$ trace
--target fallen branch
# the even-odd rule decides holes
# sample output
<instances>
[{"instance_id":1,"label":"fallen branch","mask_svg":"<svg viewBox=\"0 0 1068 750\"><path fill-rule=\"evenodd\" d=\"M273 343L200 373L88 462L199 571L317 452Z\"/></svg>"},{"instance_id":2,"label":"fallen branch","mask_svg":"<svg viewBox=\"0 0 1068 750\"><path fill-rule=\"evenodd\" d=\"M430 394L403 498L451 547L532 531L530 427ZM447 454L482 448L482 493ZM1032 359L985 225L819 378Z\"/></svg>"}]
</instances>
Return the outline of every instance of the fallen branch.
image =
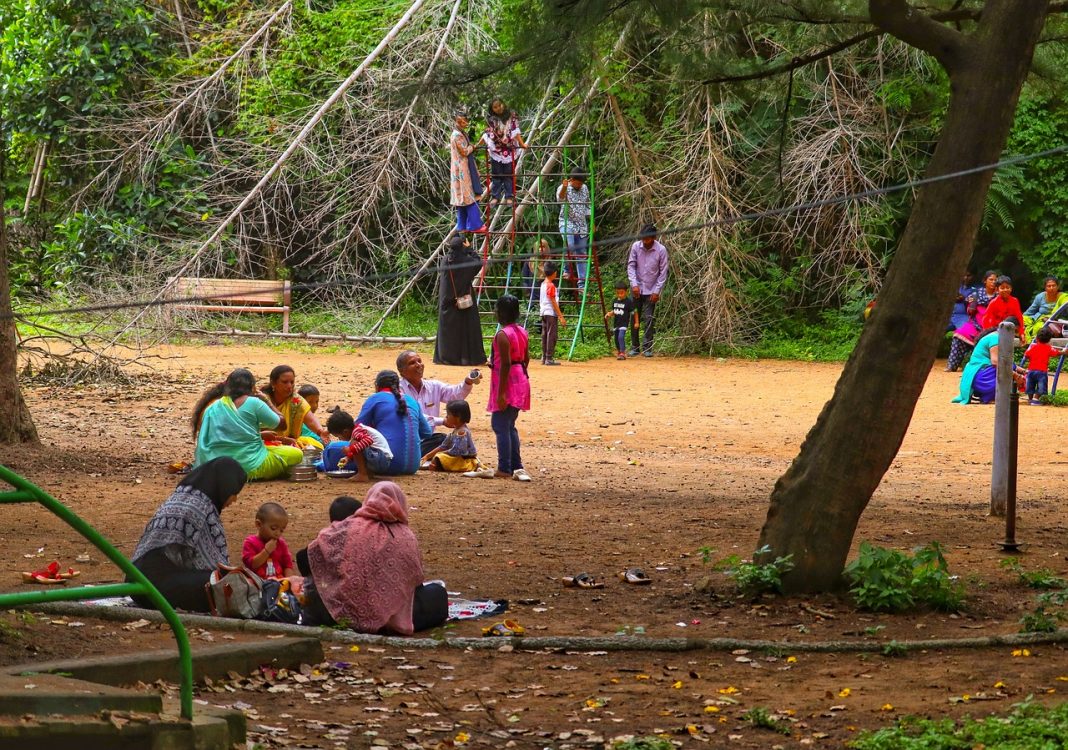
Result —
<instances>
[{"instance_id":1,"label":"fallen branch","mask_svg":"<svg viewBox=\"0 0 1068 750\"><path fill-rule=\"evenodd\" d=\"M144 135L113 158L77 193L79 197L92 187L99 179L107 173L114 164L123 160L131 152L175 121L180 111L188 104L197 99L206 88L219 79L231 65L245 54L284 12L290 9L292 5L291 0L286 0L241 46L218 68L200 83L149 130Z\"/></svg>"},{"instance_id":2,"label":"fallen branch","mask_svg":"<svg viewBox=\"0 0 1068 750\"><path fill-rule=\"evenodd\" d=\"M411 6L353 72L344 80L318 109L255 185L172 277L176 279L183 276L186 272L215 241L219 239L225 231L263 189L307 138L324 116L342 97L348 89L368 68L424 4L427 0L414 0ZM116 333L115 340L137 323L150 307L146 306ZM154 303L165 295L173 282L167 282L150 302Z\"/></svg>"}]
</instances>

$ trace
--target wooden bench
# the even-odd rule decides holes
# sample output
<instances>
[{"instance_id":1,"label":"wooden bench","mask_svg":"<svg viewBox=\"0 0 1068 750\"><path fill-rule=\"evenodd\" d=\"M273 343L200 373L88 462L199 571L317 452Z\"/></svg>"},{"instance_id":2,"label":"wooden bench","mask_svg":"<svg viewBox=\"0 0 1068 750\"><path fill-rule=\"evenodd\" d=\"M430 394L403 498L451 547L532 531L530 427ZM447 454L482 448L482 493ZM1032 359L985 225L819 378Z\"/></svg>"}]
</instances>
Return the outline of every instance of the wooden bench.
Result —
<instances>
[{"instance_id":1,"label":"wooden bench","mask_svg":"<svg viewBox=\"0 0 1068 750\"><path fill-rule=\"evenodd\" d=\"M199 298L196 302L176 303L170 307L182 309L229 312L283 313L283 333L289 333L289 317L291 306L291 282L281 280L263 280L172 277L167 280L169 297L178 299Z\"/></svg>"}]
</instances>

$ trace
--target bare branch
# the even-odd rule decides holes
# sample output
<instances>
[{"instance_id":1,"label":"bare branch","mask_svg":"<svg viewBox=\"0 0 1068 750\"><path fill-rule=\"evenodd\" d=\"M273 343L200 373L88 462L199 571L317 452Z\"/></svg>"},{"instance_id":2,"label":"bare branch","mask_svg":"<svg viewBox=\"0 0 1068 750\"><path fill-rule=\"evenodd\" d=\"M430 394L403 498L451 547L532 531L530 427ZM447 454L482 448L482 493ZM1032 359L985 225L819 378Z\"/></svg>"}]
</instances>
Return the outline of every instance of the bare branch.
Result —
<instances>
[{"instance_id":1,"label":"bare branch","mask_svg":"<svg viewBox=\"0 0 1068 750\"><path fill-rule=\"evenodd\" d=\"M951 73L958 68L961 63L966 43L965 36L913 7L905 0L869 0L869 10L872 22L882 30L900 39L908 44L931 54Z\"/></svg>"},{"instance_id":2,"label":"bare branch","mask_svg":"<svg viewBox=\"0 0 1068 750\"><path fill-rule=\"evenodd\" d=\"M787 63L748 74L728 76L708 79L701 82L705 84L712 84L763 79L800 68L831 56L865 41L879 36L884 32L880 30L870 30L851 37L812 54L794 57Z\"/></svg>"}]
</instances>

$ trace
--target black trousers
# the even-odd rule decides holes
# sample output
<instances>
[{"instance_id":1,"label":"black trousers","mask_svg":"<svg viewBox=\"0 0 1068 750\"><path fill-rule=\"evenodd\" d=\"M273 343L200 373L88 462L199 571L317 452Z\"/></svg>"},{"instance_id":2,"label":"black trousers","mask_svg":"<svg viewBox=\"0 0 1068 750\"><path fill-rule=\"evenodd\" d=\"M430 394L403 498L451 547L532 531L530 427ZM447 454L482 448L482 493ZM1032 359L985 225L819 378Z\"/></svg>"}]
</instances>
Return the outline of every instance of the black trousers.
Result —
<instances>
[{"instance_id":1,"label":"black trousers","mask_svg":"<svg viewBox=\"0 0 1068 750\"><path fill-rule=\"evenodd\" d=\"M175 608L196 612L210 612L210 606L205 587L213 571L209 570L189 570L178 567L168 559L161 549L151 550L134 564L156 587L167 601ZM147 597L135 596L134 601L138 606L146 608L155 608Z\"/></svg>"},{"instance_id":2,"label":"black trousers","mask_svg":"<svg viewBox=\"0 0 1068 750\"><path fill-rule=\"evenodd\" d=\"M448 599L446 589L438 583L423 584L416 588L413 597L413 631L418 632L443 625L448 617ZM306 578L304 591L305 599L302 624L312 626L333 626L337 624L320 597L311 578Z\"/></svg>"},{"instance_id":3,"label":"black trousers","mask_svg":"<svg viewBox=\"0 0 1068 750\"><path fill-rule=\"evenodd\" d=\"M651 300L649 295L641 295L636 301L635 310L639 317L642 333L641 352L651 352L652 348L654 332L654 320L656 303ZM631 331L632 349L639 350L638 330L632 327Z\"/></svg>"},{"instance_id":4,"label":"black trousers","mask_svg":"<svg viewBox=\"0 0 1068 750\"><path fill-rule=\"evenodd\" d=\"M444 441L447 436L445 433L434 433L429 437L421 441L421 456L424 456L432 450L440 446Z\"/></svg>"}]
</instances>

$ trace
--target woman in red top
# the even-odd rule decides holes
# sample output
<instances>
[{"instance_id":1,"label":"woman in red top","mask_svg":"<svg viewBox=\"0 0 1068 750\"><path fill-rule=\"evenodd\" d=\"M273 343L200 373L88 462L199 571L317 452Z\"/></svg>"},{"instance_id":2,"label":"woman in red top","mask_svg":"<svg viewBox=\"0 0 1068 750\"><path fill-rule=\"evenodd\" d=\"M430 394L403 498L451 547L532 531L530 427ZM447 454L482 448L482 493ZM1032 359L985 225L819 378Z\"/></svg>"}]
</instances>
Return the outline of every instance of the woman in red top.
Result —
<instances>
[{"instance_id":1,"label":"woman in red top","mask_svg":"<svg viewBox=\"0 0 1068 750\"><path fill-rule=\"evenodd\" d=\"M1012 294L1012 281L1010 277L1003 275L997 278L998 296L991 301L987 308L983 323L984 329L997 328L1000 323L1010 317L1015 317L1017 321L1023 321L1023 316L1019 301ZM1018 332L1022 344L1026 345L1028 341L1025 328L1019 327Z\"/></svg>"}]
</instances>

